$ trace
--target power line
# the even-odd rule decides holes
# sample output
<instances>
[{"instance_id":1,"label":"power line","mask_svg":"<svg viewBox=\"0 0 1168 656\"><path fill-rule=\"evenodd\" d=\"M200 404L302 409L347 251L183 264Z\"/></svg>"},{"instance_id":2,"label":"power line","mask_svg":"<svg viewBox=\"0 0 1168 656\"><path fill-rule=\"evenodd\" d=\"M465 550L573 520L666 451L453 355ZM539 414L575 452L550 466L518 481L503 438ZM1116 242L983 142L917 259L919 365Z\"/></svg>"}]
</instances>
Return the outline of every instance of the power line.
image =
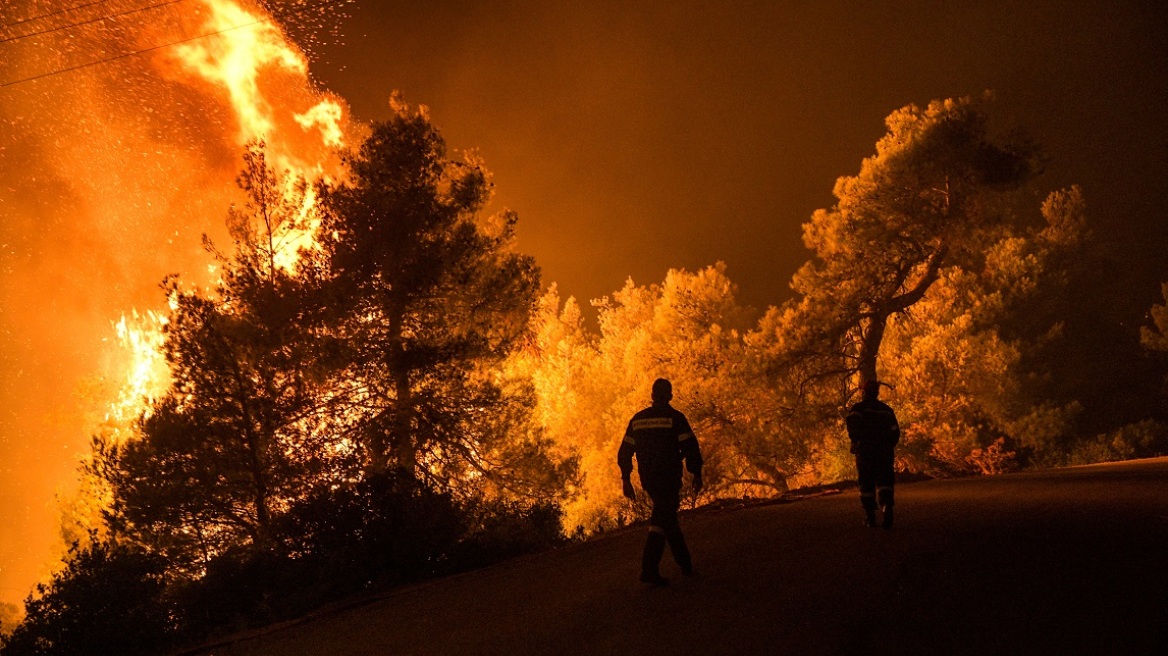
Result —
<instances>
[{"instance_id":1,"label":"power line","mask_svg":"<svg viewBox=\"0 0 1168 656\"><path fill-rule=\"evenodd\" d=\"M47 29L38 32L34 32L1 39L0 44L27 38L51 33L95 23L103 22L109 19L158 8L186 1L187 0L166 0L166 1L152 5L101 16L88 20Z\"/></svg>"},{"instance_id":2,"label":"power line","mask_svg":"<svg viewBox=\"0 0 1168 656\"><path fill-rule=\"evenodd\" d=\"M76 11L87 7L99 4L103 4L111 0L95 0L83 4L38 15L18 20L8 24L0 25L0 29L8 29L23 24L65 13Z\"/></svg>"},{"instance_id":3,"label":"power line","mask_svg":"<svg viewBox=\"0 0 1168 656\"><path fill-rule=\"evenodd\" d=\"M37 80L61 74L91 67L145 53L213 36L263 23L270 23L275 21L274 16L255 20L251 22L183 39L86 63L61 69L51 71L41 74L0 84L0 88ZM324 0L317 5L305 5L288 13L299 13L308 9L316 9L347 2L350 0ZM170 0L174 2L183 0Z\"/></svg>"},{"instance_id":4,"label":"power line","mask_svg":"<svg viewBox=\"0 0 1168 656\"><path fill-rule=\"evenodd\" d=\"M33 81L60 74L90 67L153 51L196 40L248 27L262 23L271 22L272 18L266 18L228 28L139 50L91 62L49 72L26 78L0 84L0 88L6 87L26 82Z\"/></svg>"}]
</instances>

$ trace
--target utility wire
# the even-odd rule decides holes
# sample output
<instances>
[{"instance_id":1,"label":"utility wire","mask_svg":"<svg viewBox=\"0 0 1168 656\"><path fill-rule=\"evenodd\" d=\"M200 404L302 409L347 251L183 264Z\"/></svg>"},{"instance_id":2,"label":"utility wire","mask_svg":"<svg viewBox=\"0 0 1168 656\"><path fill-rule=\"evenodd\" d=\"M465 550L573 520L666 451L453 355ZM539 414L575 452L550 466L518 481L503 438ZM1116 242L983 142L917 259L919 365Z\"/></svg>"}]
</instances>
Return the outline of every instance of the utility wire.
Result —
<instances>
[{"instance_id":1,"label":"utility wire","mask_svg":"<svg viewBox=\"0 0 1168 656\"><path fill-rule=\"evenodd\" d=\"M8 29L23 24L65 13L76 11L87 7L99 4L103 4L111 0L95 0L83 4L38 15L18 20L8 24L0 25L0 29Z\"/></svg>"},{"instance_id":2,"label":"utility wire","mask_svg":"<svg viewBox=\"0 0 1168 656\"><path fill-rule=\"evenodd\" d=\"M271 23L275 21L275 17L267 17L239 25L139 50L74 66L55 70L26 78L11 81L0 84L0 88L37 80L68 72L79 70L149 52L213 36L263 23ZM308 9L315 9L346 2L349 0L326 0L316 5L306 5L287 13L299 13ZM183 0L170 0L174 2Z\"/></svg>"},{"instance_id":3,"label":"utility wire","mask_svg":"<svg viewBox=\"0 0 1168 656\"><path fill-rule=\"evenodd\" d=\"M166 0L164 2L106 15L84 21L64 25L43 30L1 39L0 44L27 38L51 33L95 23L103 22L109 19L158 8L186 1L187 0Z\"/></svg>"},{"instance_id":4,"label":"utility wire","mask_svg":"<svg viewBox=\"0 0 1168 656\"><path fill-rule=\"evenodd\" d=\"M160 45L74 66L26 78L0 84L0 88L53 76L59 74L78 70L165 48L208 37L213 36L267 22L271 22L271 18L265 18L236 26Z\"/></svg>"}]
</instances>

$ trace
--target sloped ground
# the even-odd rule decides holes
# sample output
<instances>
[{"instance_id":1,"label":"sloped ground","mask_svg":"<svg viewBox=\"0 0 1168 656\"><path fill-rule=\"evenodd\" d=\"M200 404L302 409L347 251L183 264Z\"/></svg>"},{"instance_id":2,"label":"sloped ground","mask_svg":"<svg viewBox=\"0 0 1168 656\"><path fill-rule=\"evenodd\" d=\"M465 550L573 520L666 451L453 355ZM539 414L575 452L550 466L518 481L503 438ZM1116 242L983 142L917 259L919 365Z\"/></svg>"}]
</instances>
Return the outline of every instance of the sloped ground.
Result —
<instances>
[{"instance_id":1,"label":"sloped ground","mask_svg":"<svg viewBox=\"0 0 1168 656\"><path fill-rule=\"evenodd\" d=\"M667 557L663 572L675 582L667 588L649 588L636 582L643 530L627 530L593 541L412 588L198 652L212 655L512 654L1168 654L1168 457L1159 459L984 478L919 483L898 488L897 527L890 531L862 527L856 491L783 504L693 514L682 518L699 573L683 580Z\"/></svg>"}]
</instances>

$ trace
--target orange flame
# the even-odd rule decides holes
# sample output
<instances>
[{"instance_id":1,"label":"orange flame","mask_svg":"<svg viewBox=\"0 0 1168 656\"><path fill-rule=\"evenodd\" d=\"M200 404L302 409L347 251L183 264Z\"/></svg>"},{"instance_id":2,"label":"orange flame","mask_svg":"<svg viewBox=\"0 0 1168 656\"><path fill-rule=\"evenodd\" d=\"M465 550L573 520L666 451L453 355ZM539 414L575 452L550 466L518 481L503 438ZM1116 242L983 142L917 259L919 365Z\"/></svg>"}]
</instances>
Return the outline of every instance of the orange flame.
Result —
<instances>
[{"instance_id":1,"label":"orange flame","mask_svg":"<svg viewBox=\"0 0 1168 656\"><path fill-rule=\"evenodd\" d=\"M183 70L194 73L226 95L238 121L237 145L262 140L269 144L271 158L279 171L287 170L311 180L331 172L326 162L334 150L346 144L347 118L343 103L314 89L308 78L308 62L303 52L292 44L270 18L256 10L248 10L233 0L201 0L209 13L202 30L219 33L212 37L176 47L172 54Z\"/></svg>"},{"instance_id":2,"label":"orange flame","mask_svg":"<svg viewBox=\"0 0 1168 656\"><path fill-rule=\"evenodd\" d=\"M307 131L314 126L319 126L325 144L335 148L340 148L344 146L344 135L341 125L344 117L342 107L336 102L327 99L303 113L294 115L295 120Z\"/></svg>"},{"instance_id":3,"label":"orange flame","mask_svg":"<svg viewBox=\"0 0 1168 656\"><path fill-rule=\"evenodd\" d=\"M27 257L28 265L4 273L2 309L12 325L15 365L0 370L11 407L21 409L14 435L30 437L3 455L22 472L20 484L0 480L0 493L20 500L0 514L0 551L0 598L20 600L23 586L49 543L49 520L14 509L43 506L45 490L72 474L72 458L44 457L83 448L94 429L121 441L131 435L134 421L169 384L161 349L166 311L123 311L157 298L154 283L176 270L191 284L202 285L216 278L199 246L199 232L224 236L223 223L245 144L265 140L269 162L277 171L310 181L340 177L338 150L354 142L364 127L353 124L345 101L314 86L305 54L254 0L192 0L167 6L169 19L98 23L19 42L0 57L7 80L91 59L94 53L120 53L188 39L184 44L157 49L149 58L128 57L13 88L0 111L0 147L13 165L0 171L0 204L6 206L5 229L22 239L1 245ZM315 202L310 184L308 197L295 196L300 210L293 233L282 235L278 266L293 268L301 248L314 248ZM117 389L99 386L96 417L74 399L61 398L72 388L62 378L84 383L98 369ZM114 326L117 339L110 335L109 319L124 313Z\"/></svg>"},{"instance_id":4,"label":"orange flame","mask_svg":"<svg viewBox=\"0 0 1168 656\"><path fill-rule=\"evenodd\" d=\"M233 0L201 0L210 13L203 27L207 32L220 32L214 38L177 47L173 54L184 70L195 72L201 80L212 85L228 99L238 122L237 145L242 146L255 141L265 141L269 158L278 174L290 173L285 197L293 199L295 178L311 181L336 177L340 169L335 153L348 142L349 124L344 103L315 90L309 79L307 59L264 14L248 10ZM302 199L298 219L281 239L281 251L275 255L277 265L289 270L294 267L301 249L310 250L315 247L313 236L319 223L314 211L315 194L311 184Z\"/></svg>"},{"instance_id":5,"label":"orange flame","mask_svg":"<svg viewBox=\"0 0 1168 656\"><path fill-rule=\"evenodd\" d=\"M141 314L132 309L130 317L124 315L114 325L118 340L125 353L127 361L124 382L115 401L110 403L106 415L106 424L119 434L148 407L149 401L158 396L169 384L170 376L162 351L164 339L163 329L168 323L167 316L151 311Z\"/></svg>"},{"instance_id":6,"label":"orange flame","mask_svg":"<svg viewBox=\"0 0 1168 656\"><path fill-rule=\"evenodd\" d=\"M275 258L276 265L291 271L303 250L315 249L314 233L319 225L314 186L297 190L296 179L312 181L334 177L340 172L336 151L346 145L350 128L344 103L315 89L308 76L308 62L302 51L292 44L266 14L247 9L236 0L200 0L208 15L200 29L216 35L176 47L170 55L180 68L168 73L182 78L192 73L215 94L224 99L238 123L235 141L239 149L256 140L267 143L267 155L279 173L287 173L285 197L299 202L298 214L290 225L283 228ZM131 310L130 316L123 315L114 327L126 358L122 387L108 406L102 429L117 441L129 438L134 419L149 411L149 403L163 393L171 380L162 351L168 318L160 312ZM216 266L208 268L214 276Z\"/></svg>"},{"instance_id":7,"label":"orange flame","mask_svg":"<svg viewBox=\"0 0 1168 656\"><path fill-rule=\"evenodd\" d=\"M335 150L345 146L348 123L343 103L317 92L309 80L307 58L292 44L266 14L246 9L234 0L200 0L210 14L201 28L215 36L175 47L173 55L185 69L193 72L227 98L238 122L237 146L260 140L265 141L277 170L289 172L285 197L295 197L295 178L315 180L336 172ZM129 354L124 383L117 399L110 403L106 422L122 426L147 410L149 402L163 391L170 379L162 353L166 317L151 310L142 315L133 309L129 321L125 315L114 325L120 342ZM315 211L316 193L310 184L303 193L297 219L282 238L280 251L275 254L276 265L291 271L301 251L317 247L313 237L320 220ZM294 109L315 100L301 113ZM292 124L299 126L299 134L289 129ZM314 131L318 131L318 140L311 138Z\"/></svg>"}]
</instances>

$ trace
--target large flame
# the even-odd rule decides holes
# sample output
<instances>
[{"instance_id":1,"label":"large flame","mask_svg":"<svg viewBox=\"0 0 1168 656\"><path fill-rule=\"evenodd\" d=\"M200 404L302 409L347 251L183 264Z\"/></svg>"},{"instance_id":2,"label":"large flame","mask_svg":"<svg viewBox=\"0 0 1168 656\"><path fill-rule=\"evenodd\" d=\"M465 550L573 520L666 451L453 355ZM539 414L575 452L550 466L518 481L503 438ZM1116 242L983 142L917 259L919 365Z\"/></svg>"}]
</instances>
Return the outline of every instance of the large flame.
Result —
<instances>
[{"instance_id":1,"label":"large flame","mask_svg":"<svg viewBox=\"0 0 1168 656\"><path fill-rule=\"evenodd\" d=\"M345 145L348 120L343 102L316 89L308 78L308 62L303 52L286 38L278 25L258 7L247 7L234 0L200 0L207 13L200 29L211 37L176 45L169 55L179 64L166 73L187 82L186 74L194 73L194 84L205 84L210 93L227 100L237 124L235 143L240 149L259 140L267 144L267 156L279 173L288 175L285 196L296 198L295 181L333 177L338 171L337 150ZM145 411L147 402L165 386L166 377L161 371L164 316L148 311L145 321L127 322L124 315L117 325L118 336L131 353L124 389L110 409L114 415L135 416ZM293 268L301 250L314 248L313 237L317 224L314 187L309 184L299 201L299 219L281 236L280 249L275 255L278 266Z\"/></svg>"},{"instance_id":2,"label":"large flame","mask_svg":"<svg viewBox=\"0 0 1168 656\"><path fill-rule=\"evenodd\" d=\"M231 0L202 0L210 12L202 28L218 38L177 46L172 54L184 70L191 71L218 92L226 94L238 123L236 142L240 147L259 140L267 144L269 160L279 174L288 175L285 193L290 199L296 195L296 179L310 180L334 178L339 168L335 153L346 145L349 126L345 105L336 98L320 92L307 84L308 62L303 52L289 41L268 16L257 9L248 9ZM314 248L313 235L319 223L313 210L315 203L314 187L310 185L302 198L298 219L282 236L280 251L275 254L277 264L288 269L293 267L301 250Z\"/></svg>"},{"instance_id":3,"label":"large flame","mask_svg":"<svg viewBox=\"0 0 1168 656\"><path fill-rule=\"evenodd\" d=\"M94 431L123 437L168 382L161 348L166 313L157 282L176 272L192 286L214 282L200 232L221 243L227 239L223 221L229 205L240 200L234 184L245 145L258 139L266 142L268 162L280 173L308 181L339 176L339 151L363 128L351 122L346 103L312 84L306 55L254 0L191 0L140 13L1 44L0 80L12 81L136 51L149 52L4 88L0 103L0 265L0 331L8 344L0 357L0 464L0 498L7 499L0 511L0 600L20 601L51 558L54 528L50 498L75 478L75 463ZM294 230L282 236L277 264L292 267L301 248L313 248L314 202L310 186ZM20 19L67 8L48 0L32 0L13 14ZM110 11L101 3L79 8L67 18L78 23ZM76 399L77 390L100 398ZM94 402L106 408L94 416ZM106 382L85 387L95 377Z\"/></svg>"},{"instance_id":4,"label":"large flame","mask_svg":"<svg viewBox=\"0 0 1168 656\"><path fill-rule=\"evenodd\" d=\"M216 91L227 95L238 122L237 145L259 140L267 142L272 150L270 156L279 171L287 170L306 177L317 177L325 173L331 150L344 146L346 127L345 108L339 100L320 93L307 84L308 62L303 53L288 41L277 25L258 9L249 9L232 0L201 0L210 12L201 28L208 33L217 33L215 37L176 46L171 53L183 68L193 72Z\"/></svg>"}]
</instances>

